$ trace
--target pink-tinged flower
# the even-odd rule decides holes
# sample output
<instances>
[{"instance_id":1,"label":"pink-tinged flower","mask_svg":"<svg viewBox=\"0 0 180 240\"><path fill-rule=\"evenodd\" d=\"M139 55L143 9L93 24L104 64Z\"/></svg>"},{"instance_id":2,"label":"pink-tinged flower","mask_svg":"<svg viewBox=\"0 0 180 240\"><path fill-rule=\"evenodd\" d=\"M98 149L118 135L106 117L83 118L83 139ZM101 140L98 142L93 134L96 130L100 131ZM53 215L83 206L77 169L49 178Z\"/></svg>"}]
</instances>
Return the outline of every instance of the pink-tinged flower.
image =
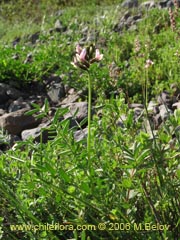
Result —
<instances>
[{"instance_id":1,"label":"pink-tinged flower","mask_svg":"<svg viewBox=\"0 0 180 240\"><path fill-rule=\"evenodd\" d=\"M100 53L99 49L96 49L95 56L96 61L101 61L103 57L103 54L100 54Z\"/></svg>"},{"instance_id":2,"label":"pink-tinged flower","mask_svg":"<svg viewBox=\"0 0 180 240\"><path fill-rule=\"evenodd\" d=\"M148 68L154 64L155 63L151 60L149 59L147 60L146 61L145 68Z\"/></svg>"},{"instance_id":3,"label":"pink-tinged flower","mask_svg":"<svg viewBox=\"0 0 180 240\"><path fill-rule=\"evenodd\" d=\"M76 49L76 53L74 57L73 62L72 61L73 66L81 68L85 70L87 70L90 66L92 63L101 61L103 57L103 54L100 54L100 53L99 49L95 49L95 46L92 44L89 46L85 48L83 48L78 44L77 43ZM95 58L94 56L95 54Z\"/></svg>"},{"instance_id":4,"label":"pink-tinged flower","mask_svg":"<svg viewBox=\"0 0 180 240\"><path fill-rule=\"evenodd\" d=\"M82 49L80 45L78 44L76 47L76 53L78 53L80 55L82 51Z\"/></svg>"},{"instance_id":5,"label":"pink-tinged flower","mask_svg":"<svg viewBox=\"0 0 180 240\"><path fill-rule=\"evenodd\" d=\"M80 61L82 62L86 61L85 56L86 58L86 52L87 54L86 48L83 48L79 56Z\"/></svg>"}]
</instances>

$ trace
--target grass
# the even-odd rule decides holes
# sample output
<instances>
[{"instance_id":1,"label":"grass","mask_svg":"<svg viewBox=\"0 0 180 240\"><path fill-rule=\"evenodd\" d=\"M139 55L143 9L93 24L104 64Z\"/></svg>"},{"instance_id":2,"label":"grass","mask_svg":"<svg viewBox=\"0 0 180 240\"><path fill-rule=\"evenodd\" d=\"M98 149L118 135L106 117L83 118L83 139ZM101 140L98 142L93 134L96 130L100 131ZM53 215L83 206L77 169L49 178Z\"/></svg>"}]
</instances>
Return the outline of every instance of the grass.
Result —
<instances>
[{"instance_id":1,"label":"grass","mask_svg":"<svg viewBox=\"0 0 180 240\"><path fill-rule=\"evenodd\" d=\"M89 4L83 5L84 1L69 2L58 5L58 1L25 2L20 0L15 2L1 3L0 40L0 76L1 82L15 82L16 86L20 88L34 81L42 81L45 77L55 73L62 76L63 82L78 90L87 89L87 77L83 75L81 70L75 70L71 64L76 44L85 36L85 27L92 40L104 54L104 58L102 62L92 66L91 71L93 107L100 110L94 115L91 124L91 170L88 175L86 139L76 142L73 136L75 128L71 129L68 119L58 122L59 118L64 115L66 110L59 108L52 121L51 130L56 132L55 138L49 140L47 144L39 143L35 144L32 139L18 143L14 148L0 154L0 159L0 239L67 239L79 239L83 240L98 239L179 239L180 172L179 157L180 135L177 129L180 123L178 109L155 131L145 129L150 115L145 111L138 120L134 122L134 112L128 107L129 103L137 102L142 103L144 90L147 86L149 101L164 89L172 92L171 83L179 84L179 37L178 28L180 21L176 18L177 30L172 31L167 10L160 10L155 9L143 13L143 19L138 25L137 31L126 31L122 34L113 31L113 27L121 17L122 11L118 1L93 1ZM57 230L51 231L43 228L35 230L35 226L48 224L54 224L59 223L67 227L72 225L74 229ZM61 21L63 26L67 27L67 31L61 33L57 32L52 33L48 30L53 27L57 19ZM33 44L28 40L29 36L40 30L39 43ZM145 64L147 59L151 59L155 63L148 70L148 78L144 89L146 75ZM149 225L170 225L169 229L156 230L148 229ZM108 72L113 61L119 69L113 77ZM14 225L31 225L31 229L10 229ZM33 57L32 63L25 64L24 61L30 52ZM18 37L22 38L16 47L12 46L12 41ZM106 223L106 230L97 229L100 223ZM7 142L7 137L2 130L1 135L1 141ZM135 44L138 40L140 50L135 52ZM123 127L118 127L117 122L121 119ZM147 229L140 229L140 224L147 225ZM57 10L62 10L62 15L56 16ZM76 230L77 225L83 226L82 230ZM16 53L19 57L16 61L13 57ZM48 102L44 114L48 114ZM94 226L97 230L92 230L89 226ZM172 136L176 136L172 143ZM134 15L136 10L132 9Z\"/></svg>"}]
</instances>

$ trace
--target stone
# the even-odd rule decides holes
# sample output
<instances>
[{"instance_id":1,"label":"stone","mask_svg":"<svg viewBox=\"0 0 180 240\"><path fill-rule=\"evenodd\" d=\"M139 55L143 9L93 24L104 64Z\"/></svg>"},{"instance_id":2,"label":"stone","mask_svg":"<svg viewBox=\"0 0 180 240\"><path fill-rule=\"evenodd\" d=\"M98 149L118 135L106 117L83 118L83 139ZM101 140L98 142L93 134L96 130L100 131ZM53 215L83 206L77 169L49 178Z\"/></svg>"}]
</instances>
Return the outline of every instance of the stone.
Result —
<instances>
[{"instance_id":1,"label":"stone","mask_svg":"<svg viewBox=\"0 0 180 240\"><path fill-rule=\"evenodd\" d=\"M131 109L136 108L144 108L143 104L135 103L131 103L133 104L129 104L129 108L133 108Z\"/></svg>"},{"instance_id":2,"label":"stone","mask_svg":"<svg viewBox=\"0 0 180 240\"><path fill-rule=\"evenodd\" d=\"M24 101L22 97L19 98L11 103L8 108L8 112L14 112L20 109L26 108L30 108L30 105L26 102Z\"/></svg>"},{"instance_id":3,"label":"stone","mask_svg":"<svg viewBox=\"0 0 180 240\"><path fill-rule=\"evenodd\" d=\"M125 127L124 122L124 120L125 122L127 118L125 114L122 114L118 120L117 119L116 125L121 128L124 128Z\"/></svg>"},{"instance_id":4,"label":"stone","mask_svg":"<svg viewBox=\"0 0 180 240\"><path fill-rule=\"evenodd\" d=\"M141 9L146 9L147 10L157 7L157 3L156 5L155 1L148 1L141 3L139 7Z\"/></svg>"},{"instance_id":5,"label":"stone","mask_svg":"<svg viewBox=\"0 0 180 240\"><path fill-rule=\"evenodd\" d=\"M162 122L161 114L159 113L157 114L153 117L153 120L155 129L157 129Z\"/></svg>"},{"instance_id":6,"label":"stone","mask_svg":"<svg viewBox=\"0 0 180 240\"><path fill-rule=\"evenodd\" d=\"M165 105L170 106L172 103L172 99L170 95L170 93L165 90L158 96L157 101L159 105L160 105L164 104L162 105L167 104Z\"/></svg>"},{"instance_id":7,"label":"stone","mask_svg":"<svg viewBox=\"0 0 180 240\"><path fill-rule=\"evenodd\" d=\"M172 107L174 109L180 109L180 102L177 102L173 104Z\"/></svg>"},{"instance_id":8,"label":"stone","mask_svg":"<svg viewBox=\"0 0 180 240\"><path fill-rule=\"evenodd\" d=\"M61 24L63 23L58 19L58 21L57 19L54 25L54 28L56 32L64 32L67 28Z\"/></svg>"},{"instance_id":9,"label":"stone","mask_svg":"<svg viewBox=\"0 0 180 240\"><path fill-rule=\"evenodd\" d=\"M53 137L53 139L56 135L56 133L51 131L53 130L51 129L50 128L50 121L48 121L48 122L40 124L38 127L31 129L29 129L22 131L21 136L22 140L24 141L28 139L29 138L33 138L35 142L39 142L46 143L49 139Z\"/></svg>"},{"instance_id":10,"label":"stone","mask_svg":"<svg viewBox=\"0 0 180 240\"><path fill-rule=\"evenodd\" d=\"M121 5L121 7L127 8L131 8L138 7L138 0L125 0Z\"/></svg>"},{"instance_id":11,"label":"stone","mask_svg":"<svg viewBox=\"0 0 180 240\"><path fill-rule=\"evenodd\" d=\"M78 101L79 98L80 100L80 95L78 93L74 93L67 96L67 97L62 100L61 104L66 104L73 103Z\"/></svg>"},{"instance_id":12,"label":"stone","mask_svg":"<svg viewBox=\"0 0 180 240\"><path fill-rule=\"evenodd\" d=\"M163 122L164 121L169 117L170 114L171 116L172 112L172 111L163 104L164 105L160 105L159 107L160 113L159 113Z\"/></svg>"},{"instance_id":13,"label":"stone","mask_svg":"<svg viewBox=\"0 0 180 240\"><path fill-rule=\"evenodd\" d=\"M2 116L0 116L0 128L1 128L8 131L8 133L15 135L19 135L23 130L35 127L39 124L40 120L36 120L33 116L25 115L25 113L29 110L31 110L28 108L24 108L17 111L9 113L7 113Z\"/></svg>"},{"instance_id":14,"label":"stone","mask_svg":"<svg viewBox=\"0 0 180 240\"><path fill-rule=\"evenodd\" d=\"M69 108L69 112L64 115L64 119L68 119L68 117L71 121L71 125L70 123L71 126L75 126L88 116L88 106L87 102L74 102L76 103L71 103L66 105L62 105L62 107L67 107Z\"/></svg>"},{"instance_id":15,"label":"stone","mask_svg":"<svg viewBox=\"0 0 180 240\"><path fill-rule=\"evenodd\" d=\"M52 102L57 103L64 97L65 97L66 93L65 92L64 84L60 82L61 83L52 83L50 87L47 92L47 94Z\"/></svg>"},{"instance_id":16,"label":"stone","mask_svg":"<svg viewBox=\"0 0 180 240\"><path fill-rule=\"evenodd\" d=\"M24 95L23 93L7 84L1 83L0 84L0 104L5 104L9 99L13 99L14 100L22 96L23 95Z\"/></svg>"},{"instance_id":17,"label":"stone","mask_svg":"<svg viewBox=\"0 0 180 240\"><path fill-rule=\"evenodd\" d=\"M29 41L33 44L35 44L39 38L40 36L40 31L38 31L28 37L28 41Z\"/></svg>"},{"instance_id":18,"label":"stone","mask_svg":"<svg viewBox=\"0 0 180 240\"><path fill-rule=\"evenodd\" d=\"M88 129L86 128L84 129L83 129L75 131L74 136L75 141L79 142L80 141L86 138L87 138L88 133Z\"/></svg>"},{"instance_id":19,"label":"stone","mask_svg":"<svg viewBox=\"0 0 180 240\"><path fill-rule=\"evenodd\" d=\"M154 110L157 105L157 103L153 101L150 101L148 104L147 110L149 111L147 112L154 112Z\"/></svg>"},{"instance_id":20,"label":"stone","mask_svg":"<svg viewBox=\"0 0 180 240\"><path fill-rule=\"evenodd\" d=\"M5 110L0 108L0 116L4 115L6 112Z\"/></svg>"}]
</instances>

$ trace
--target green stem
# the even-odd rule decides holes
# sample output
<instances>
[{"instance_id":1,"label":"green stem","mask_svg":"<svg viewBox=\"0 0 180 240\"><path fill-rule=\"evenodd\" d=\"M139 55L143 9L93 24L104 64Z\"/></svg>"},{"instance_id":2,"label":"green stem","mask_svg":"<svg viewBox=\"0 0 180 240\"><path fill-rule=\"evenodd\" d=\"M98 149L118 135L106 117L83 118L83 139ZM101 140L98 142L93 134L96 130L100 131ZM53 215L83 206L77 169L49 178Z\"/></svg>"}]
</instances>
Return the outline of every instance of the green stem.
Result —
<instances>
[{"instance_id":1,"label":"green stem","mask_svg":"<svg viewBox=\"0 0 180 240\"><path fill-rule=\"evenodd\" d=\"M91 104L92 98L91 93L92 95L91 87L91 83L90 74L88 71L88 130L87 145L88 161L89 163L90 159L91 141Z\"/></svg>"},{"instance_id":2,"label":"green stem","mask_svg":"<svg viewBox=\"0 0 180 240\"><path fill-rule=\"evenodd\" d=\"M147 108L148 102L148 70L145 70L145 104Z\"/></svg>"}]
</instances>

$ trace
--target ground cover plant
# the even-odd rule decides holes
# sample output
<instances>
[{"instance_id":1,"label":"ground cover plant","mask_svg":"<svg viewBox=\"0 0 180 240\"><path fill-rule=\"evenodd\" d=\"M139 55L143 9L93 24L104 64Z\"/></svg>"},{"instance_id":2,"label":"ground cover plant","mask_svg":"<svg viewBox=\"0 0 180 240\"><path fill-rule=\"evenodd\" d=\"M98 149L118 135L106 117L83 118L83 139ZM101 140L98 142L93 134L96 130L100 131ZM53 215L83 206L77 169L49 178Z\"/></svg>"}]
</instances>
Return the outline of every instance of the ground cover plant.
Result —
<instances>
[{"instance_id":1,"label":"ground cover plant","mask_svg":"<svg viewBox=\"0 0 180 240\"><path fill-rule=\"evenodd\" d=\"M42 141L36 142L31 138L24 141L18 141L14 146L0 152L0 239L67 239L81 240L132 239L179 239L180 235L180 130L180 110L175 108L170 109L161 94L169 91L172 103L179 103L180 65L179 39L180 11L176 4L173 10L153 8L148 10L133 8L129 10L129 16L142 16L134 28L128 29L125 25L121 30L117 30L120 19L127 14L127 9L122 8L120 1L23 1L18 1L5 1L1 3L0 30L0 82L12 85L25 91L34 83L42 84L52 73L61 76L63 83L77 90L83 90L82 101L88 101L88 76L91 79L91 93L92 115L89 110L89 118L72 127L69 119L60 120L69 110L65 108L58 107L53 116L50 116L51 104L46 98L43 109L34 104L28 114L33 114L37 117L50 119L52 136L46 143ZM88 75L86 69L76 68L71 64L77 51L77 45L87 49L91 45L100 50L101 58L91 65ZM165 108L165 116L160 123L152 120L155 109L149 103L156 102L158 97ZM91 138L88 142L86 137L77 142L74 137L74 131L81 130L90 123L89 134ZM0 135L0 144L8 145L8 132L1 128ZM77 59L81 65L83 58ZM139 107L134 110L133 104Z\"/></svg>"}]
</instances>

